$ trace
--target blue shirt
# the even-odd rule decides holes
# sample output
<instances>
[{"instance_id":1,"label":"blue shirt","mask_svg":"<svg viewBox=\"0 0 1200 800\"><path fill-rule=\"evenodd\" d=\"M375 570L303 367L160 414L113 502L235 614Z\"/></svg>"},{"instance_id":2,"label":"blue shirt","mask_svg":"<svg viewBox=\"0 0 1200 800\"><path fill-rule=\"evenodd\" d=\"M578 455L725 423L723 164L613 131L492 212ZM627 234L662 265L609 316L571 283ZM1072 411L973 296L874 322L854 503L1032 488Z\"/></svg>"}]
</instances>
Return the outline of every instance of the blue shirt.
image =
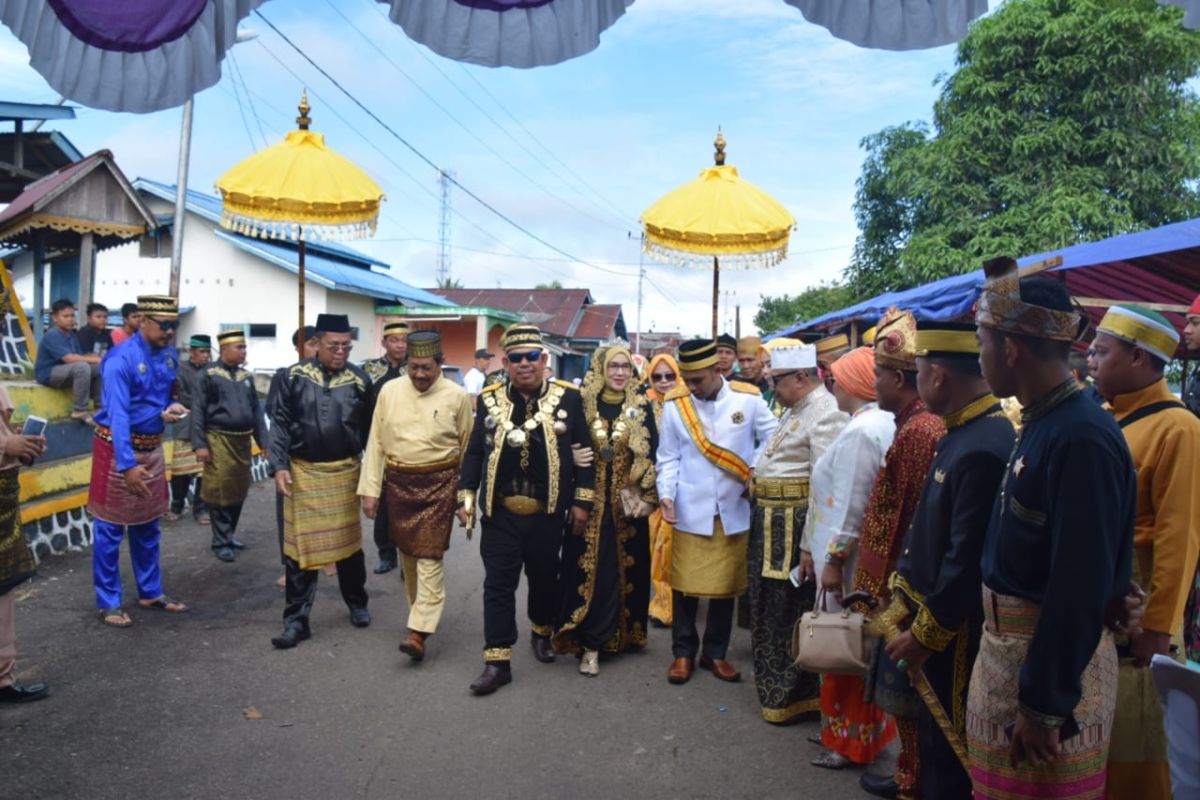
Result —
<instances>
[{"instance_id":1,"label":"blue shirt","mask_svg":"<svg viewBox=\"0 0 1200 800\"><path fill-rule=\"evenodd\" d=\"M76 331L64 332L59 327L52 327L44 335L38 349L35 367L35 375L37 382L43 385L49 385L50 374L53 367L62 363L62 357L71 354L82 355L82 349Z\"/></svg>"},{"instance_id":2,"label":"blue shirt","mask_svg":"<svg viewBox=\"0 0 1200 800\"><path fill-rule=\"evenodd\" d=\"M165 426L161 414L169 404L178 362L178 353L171 345L160 349L152 348L138 332L120 346L111 349L102 364L103 387L102 408L95 416L96 423L110 427L118 471L124 471L136 466L130 434L160 434Z\"/></svg>"}]
</instances>

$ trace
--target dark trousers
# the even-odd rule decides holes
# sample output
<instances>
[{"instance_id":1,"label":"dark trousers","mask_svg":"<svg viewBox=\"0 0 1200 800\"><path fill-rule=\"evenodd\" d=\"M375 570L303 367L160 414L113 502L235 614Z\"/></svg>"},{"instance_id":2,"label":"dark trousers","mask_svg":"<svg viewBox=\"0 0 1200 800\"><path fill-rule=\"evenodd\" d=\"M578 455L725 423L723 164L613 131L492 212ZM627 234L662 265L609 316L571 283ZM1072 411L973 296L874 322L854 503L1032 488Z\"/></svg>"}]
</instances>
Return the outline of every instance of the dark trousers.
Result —
<instances>
[{"instance_id":1,"label":"dark trousers","mask_svg":"<svg viewBox=\"0 0 1200 800\"><path fill-rule=\"evenodd\" d=\"M315 599L320 569L302 570L296 561L286 557L284 561L286 578L284 619L285 625L297 624L307 629L312 606ZM350 609L365 608L368 602L368 596L365 589L366 577L365 557L361 549L336 563L338 583L343 598Z\"/></svg>"},{"instance_id":2,"label":"dark trousers","mask_svg":"<svg viewBox=\"0 0 1200 800\"><path fill-rule=\"evenodd\" d=\"M564 521L555 515L537 514L520 517L500 508L493 515L482 520L480 551L485 570L484 587L484 631L486 648L510 648L518 639L515 595L523 568L527 578L528 600L527 609L528 617L535 633L547 635L553 632L559 568L559 554L564 528Z\"/></svg>"},{"instance_id":3,"label":"dark trousers","mask_svg":"<svg viewBox=\"0 0 1200 800\"><path fill-rule=\"evenodd\" d=\"M387 507L386 488L380 500L373 528L373 536L380 561L398 562L398 550L391 537Z\"/></svg>"},{"instance_id":4,"label":"dark trousers","mask_svg":"<svg viewBox=\"0 0 1200 800\"><path fill-rule=\"evenodd\" d=\"M199 517L201 513L205 512L207 507L201 497L202 481L202 476L198 474L174 475L171 480L171 511L176 514L181 514L186 503L188 492L194 479L193 512L194 517Z\"/></svg>"},{"instance_id":5,"label":"dark trousers","mask_svg":"<svg viewBox=\"0 0 1200 800\"><path fill-rule=\"evenodd\" d=\"M276 496L276 516L278 544L281 562L286 568L288 560L284 554L283 545L284 519L284 495L277 491Z\"/></svg>"},{"instance_id":6,"label":"dark trousers","mask_svg":"<svg viewBox=\"0 0 1200 800\"><path fill-rule=\"evenodd\" d=\"M673 590L672 650L675 657L695 658L698 653L711 659L724 659L731 639L735 604L735 598L709 599L707 615L702 643L696 626L699 598Z\"/></svg>"},{"instance_id":7,"label":"dark trousers","mask_svg":"<svg viewBox=\"0 0 1200 800\"><path fill-rule=\"evenodd\" d=\"M212 549L233 548L233 540L242 510L243 504L239 504L231 506L209 506L209 510L212 535Z\"/></svg>"}]
</instances>

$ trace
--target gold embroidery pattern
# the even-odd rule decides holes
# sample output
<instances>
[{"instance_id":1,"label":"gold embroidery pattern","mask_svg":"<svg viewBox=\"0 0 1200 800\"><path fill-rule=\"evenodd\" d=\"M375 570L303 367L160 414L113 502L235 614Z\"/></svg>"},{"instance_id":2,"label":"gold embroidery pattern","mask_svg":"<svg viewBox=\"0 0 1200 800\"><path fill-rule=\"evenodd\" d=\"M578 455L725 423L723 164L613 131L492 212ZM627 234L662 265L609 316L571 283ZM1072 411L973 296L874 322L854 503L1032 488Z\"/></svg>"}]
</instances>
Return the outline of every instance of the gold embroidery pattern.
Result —
<instances>
[{"instance_id":1,"label":"gold embroidery pattern","mask_svg":"<svg viewBox=\"0 0 1200 800\"><path fill-rule=\"evenodd\" d=\"M559 494L561 460L559 456L555 431L556 411L566 391L563 385L556 382L551 384L543 384L540 396L529 401L531 405L536 401L536 411L528 415L521 429L526 434L522 447L522 468L528 468L529 433L540 424L546 449L548 469L548 486L547 509L556 509ZM486 466L487 493L485 511L490 514L493 507L497 471L508 434L518 429L512 421L513 403L505 389L490 391L485 390L481 394L493 432L493 447Z\"/></svg>"},{"instance_id":2,"label":"gold embroidery pattern","mask_svg":"<svg viewBox=\"0 0 1200 800\"><path fill-rule=\"evenodd\" d=\"M214 365L206 371L208 376L216 378L218 377L227 380L240 383L251 377L249 372L243 369L239 369L235 372L231 374L226 368L220 365Z\"/></svg>"},{"instance_id":3,"label":"gold embroidery pattern","mask_svg":"<svg viewBox=\"0 0 1200 800\"><path fill-rule=\"evenodd\" d=\"M292 366L289 372L289 378L298 377L303 377L321 387L332 389L347 385L354 384L361 390L365 391L367 386L363 378L351 369L345 368L329 377L328 386L326 382L326 373L317 363L310 361L304 361Z\"/></svg>"},{"instance_id":4,"label":"gold embroidery pattern","mask_svg":"<svg viewBox=\"0 0 1200 800\"><path fill-rule=\"evenodd\" d=\"M575 488L574 500L585 502L591 502L595 500L595 492L593 489L581 488Z\"/></svg>"},{"instance_id":5,"label":"gold embroidery pattern","mask_svg":"<svg viewBox=\"0 0 1200 800\"><path fill-rule=\"evenodd\" d=\"M912 624L912 630L915 638L923 645L928 648L939 652L945 650L955 635L954 631L943 628L936 620L926 606L921 605Z\"/></svg>"},{"instance_id":6,"label":"gold embroidery pattern","mask_svg":"<svg viewBox=\"0 0 1200 800\"><path fill-rule=\"evenodd\" d=\"M497 647L495 648L486 648L484 651L484 658L485 662L511 661L512 649L508 647L501 648Z\"/></svg>"},{"instance_id":7,"label":"gold embroidery pattern","mask_svg":"<svg viewBox=\"0 0 1200 800\"><path fill-rule=\"evenodd\" d=\"M536 635L546 637L550 636L554 633L554 629L552 625L543 625L530 622L531 631Z\"/></svg>"}]
</instances>

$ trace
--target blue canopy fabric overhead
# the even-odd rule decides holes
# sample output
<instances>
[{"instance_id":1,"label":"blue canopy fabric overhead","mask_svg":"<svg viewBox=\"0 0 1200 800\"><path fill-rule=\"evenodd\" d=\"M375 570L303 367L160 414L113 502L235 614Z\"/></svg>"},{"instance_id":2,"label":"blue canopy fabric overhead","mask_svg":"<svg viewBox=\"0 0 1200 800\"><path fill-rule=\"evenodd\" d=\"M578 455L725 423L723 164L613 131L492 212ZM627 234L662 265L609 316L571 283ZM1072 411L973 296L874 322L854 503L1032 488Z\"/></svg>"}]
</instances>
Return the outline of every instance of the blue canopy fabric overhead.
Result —
<instances>
[{"instance_id":1,"label":"blue canopy fabric overhead","mask_svg":"<svg viewBox=\"0 0 1200 800\"><path fill-rule=\"evenodd\" d=\"M1064 280L1069 290L1092 314L1095 322L1103 315L1109 301L1188 305L1200 292L1200 218L1024 257L1018 260L1022 267L1060 256L1063 264L1044 273ZM908 309L920 320L949 321L970 315L983 283L982 269L905 290L886 293L770 334L766 339L824 332L856 322L871 324L892 307ZM1165 309L1164 313L1179 329L1184 326L1183 314Z\"/></svg>"}]
</instances>

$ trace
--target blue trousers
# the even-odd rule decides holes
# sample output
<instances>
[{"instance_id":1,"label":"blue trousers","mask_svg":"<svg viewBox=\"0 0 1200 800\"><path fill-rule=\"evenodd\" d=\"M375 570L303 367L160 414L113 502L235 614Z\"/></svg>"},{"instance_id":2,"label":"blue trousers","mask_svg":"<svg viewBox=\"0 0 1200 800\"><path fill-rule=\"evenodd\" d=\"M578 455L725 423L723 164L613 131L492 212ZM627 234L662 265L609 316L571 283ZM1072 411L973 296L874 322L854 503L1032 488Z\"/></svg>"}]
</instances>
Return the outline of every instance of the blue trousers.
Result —
<instances>
[{"instance_id":1,"label":"blue trousers","mask_svg":"<svg viewBox=\"0 0 1200 800\"><path fill-rule=\"evenodd\" d=\"M160 527L158 519L139 525L121 525L95 519L93 523L93 571L97 605L99 609L122 607L122 586L119 562L121 540L128 531L129 550L140 599L154 599L163 595L159 562L160 544Z\"/></svg>"}]
</instances>

